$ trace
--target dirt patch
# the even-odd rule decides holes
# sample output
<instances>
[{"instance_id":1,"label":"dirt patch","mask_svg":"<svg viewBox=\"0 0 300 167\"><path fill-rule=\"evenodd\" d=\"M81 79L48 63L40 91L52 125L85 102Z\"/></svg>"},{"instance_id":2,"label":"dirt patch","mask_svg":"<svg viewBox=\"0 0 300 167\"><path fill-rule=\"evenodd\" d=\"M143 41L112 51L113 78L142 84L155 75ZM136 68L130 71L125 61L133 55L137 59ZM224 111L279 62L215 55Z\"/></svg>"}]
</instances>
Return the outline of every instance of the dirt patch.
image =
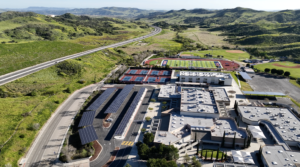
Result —
<instances>
[{"instance_id":1,"label":"dirt patch","mask_svg":"<svg viewBox=\"0 0 300 167\"><path fill-rule=\"evenodd\" d=\"M109 166L115 159L118 152L120 148L118 147L116 147L111 156L107 163L101 167L109 167Z\"/></svg>"},{"instance_id":2,"label":"dirt patch","mask_svg":"<svg viewBox=\"0 0 300 167\"><path fill-rule=\"evenodd\" d=\"M192 56L189 54L180 54L181 57L188 56Z\"/></svg>"},{"instance_id":3,"label":"dirt patch","mask_svg":"<svg viewBox=\"0 0 300 167\"><path fill-rule=\"evenodd\" d=\"M226 52L231 53L246 53L240 50L226 50Z\"/></svg>"},{"instance_id":4,"label":"dirt patch","mask_svg":"<svg viewBox=\"0 0 300 167\"><path fill-rule=\"evenodd\" d=\"M96 141L93 141L93 146L95 150L94 155L88 160L92 161L96 159L101 152L102 148L100 144Z\"/></svg>"},{"instance_id":5,"label":"dirt patch","mask_svg":"<svg viewBox=\"0 0 300 167\"><path fill-rule=\"evenodd\" d=\"M272 65L274 65L275 66L287 68L300 68L300 65L292 66L287 66L276 63Z\"/></svg>"},{"instance_id":6,"label":"dirt patch","mask_svg":"<svg viewBox=\"0 0 300 167\"><path fill-rule=\"evenodd\" d=\"M108 115L107 113L107 117L106 115L105 119L103 119L103 127L107 128L110 127L111 123L106 121L108 120L106 119L110 118L111 114L110 112Z\"/></svg>"}]
</instances>

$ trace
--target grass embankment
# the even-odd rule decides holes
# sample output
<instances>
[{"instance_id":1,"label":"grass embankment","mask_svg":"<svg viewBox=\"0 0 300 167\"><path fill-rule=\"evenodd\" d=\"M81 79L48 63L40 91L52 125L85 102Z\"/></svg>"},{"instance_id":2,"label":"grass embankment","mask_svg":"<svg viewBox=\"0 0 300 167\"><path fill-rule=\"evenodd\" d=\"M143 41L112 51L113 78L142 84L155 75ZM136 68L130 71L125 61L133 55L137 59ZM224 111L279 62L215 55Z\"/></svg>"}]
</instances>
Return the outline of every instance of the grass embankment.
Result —
<instances>
[{"instance_id":1,"label":"grass embankment","mask_svg":"<svg viewBox=\"0 0 300 167\"><path fill-rule=\"evenodd\" d=\"M187 52L182 52L182 54L190 54L196 56L204 57L205 54L209 54L213 55L214 58L217 58L218 55L223 56L223 58L231 60L241 61L246 59L250 57L250 56L247 52L241 53L230 53L225 51L227 50L205 50L203 51Z\"/></svg>"},{"instance_id":2,"label":"grass embankment","mask_svg":"<svg viewBox=\"0 0 300 167\"><path fill-rule=\"evenodd\" d=\"M295 80L289 80L290 82L291 83L299 88L300 88L300 84Z\"/></svg>"},{"instance_id":3,"label":"grass embankment","mask_svg":"<svg viewBox=\"0 0 300 167\"><path fill-rule=\"evenodd\" d=\"M0 145L2 145L13 133L20 121L23 120L18 130L11 140L2 148L0 156L0 166L5 166L5 164L10 163L14 166L17 166L17 161L28 149L38 131L32 129L32 125L38 123L40 127L44 124L59 105L61 103L71 94L66 92L79 89L92 83L95 81L97 82L106 76L109 72L122 58L116 55L112 54L107 55L102 52L98 52L93 54L81 57L81 60L73 60L82 66L82 73L80 76L76 75L70 76L59 76L57 72L57 67L54 66L40 71L0 87L0 93L9 94L10 97L4 98L0 98ZM80 80L84 81L82 84L78 82ZM30 93L33 96L25 96ZM27 114L31 111L31 114Z\"/></svg>"},{"instance_id":4,"label":"grass embankment","mask_svg":"<svg viewBox=\"0 0 300 167\"><path fill-rule=\"evenodd\" d=\"M264 71L265 68L273 69L274 68L278 70L281 70L288 71L292 74L289 76L296 78L300 78L300 67L296 68L288 68L291 67L295 66L300 65L292 62L273 62L271 63L267 63L256 65L253 67L259 70ZM275 65L285 66L287 67L280 67Z\"/></svg>"},{"instance_id":5,"label":"grass embankment","mask_svg":"<svg viewBox=\"0 0 300 167\"><path fill-rule=\"evenodd\" d=\"M237 74L235 73L237 72L230 72L237 84L239 85L238 79L240 82L241 86L241 90L244 91L253 91L253 90L249 84L243 79L241 75Z\"/></svg>"}]
</instances>

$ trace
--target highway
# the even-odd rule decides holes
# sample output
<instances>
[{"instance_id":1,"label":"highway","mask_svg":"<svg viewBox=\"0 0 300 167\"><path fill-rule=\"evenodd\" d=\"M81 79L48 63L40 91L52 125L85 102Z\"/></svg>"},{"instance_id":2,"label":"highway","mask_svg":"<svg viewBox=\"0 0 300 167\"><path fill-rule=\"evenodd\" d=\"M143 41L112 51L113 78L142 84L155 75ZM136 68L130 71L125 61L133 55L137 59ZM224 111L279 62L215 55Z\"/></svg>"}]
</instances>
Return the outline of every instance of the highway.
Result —
<instances>
[{"instance_id":1,"label":"highway","mask_svg":"<svg viewBox=\"0 0 300 167\"><path fill-rule=\"evenodd\" d=\"M153 36L160 33L162 29L158 27L152 26L155 29L150 34L140 37L121 42L114 44L97 48L82 52L67 56L59 58L49 61L39 64L29 67L0 76L0 85L4 85L5 84L33 73L38 71L49 67L54 65L59 62L69 59L73 59L96 52L109 48L113 48L121 46L137 41Z\"/></svg>"}]
</instances>

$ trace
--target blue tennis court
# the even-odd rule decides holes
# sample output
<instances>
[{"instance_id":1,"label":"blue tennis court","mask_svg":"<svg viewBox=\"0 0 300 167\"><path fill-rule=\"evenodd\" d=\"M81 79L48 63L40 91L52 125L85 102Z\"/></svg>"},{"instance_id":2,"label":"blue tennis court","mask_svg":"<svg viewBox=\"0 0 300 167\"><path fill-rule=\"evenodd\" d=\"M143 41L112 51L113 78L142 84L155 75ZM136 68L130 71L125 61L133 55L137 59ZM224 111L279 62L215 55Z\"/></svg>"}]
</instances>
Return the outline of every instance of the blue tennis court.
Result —
<instances>
[{"instance_id":1,"label":"blue tennis court","mask_svg":"<svg viewBox=\"0 0 300 167\"><path fill-rule=\"evenodd\" d=\"M146 75L148 72L148 70L143 70L139 73L142 74Z\"/></svg>"},{"instance_id":2,"label":"blue tennis court","mask_svg":"<svg viewBox=\"0 0 300 167\"><path fill-rule=\"evenodd\" d=\"M148 80L148 82L155 82L156 78L154 77L149 77Z\"/></svg>"},{"instance_id":3,"label":"blue tennis court","mask_svg":"<svg viewBox=\"0 0 300 167\"><path fill-rule=\"evenodd\" d=\"M122 81L130 81L132 77L130 76L125 76Z\"/></svg>"},{"instance_id":4,"label":"blue tennis court","mask_svg":"<svg viewBox=\"0 0 300 167\"><path fill-rule=\"evenodd\" d=\"M151 75L158 75L159 73L159 71L152 71Z\"/></svg>"},{"instance_id":5,"label":"blue tennis court","mask_svg":"<svg viewBox=\"0 0 300 167\"><path fill-rule=\"evenodd\" d=\"M163 75L170 75L171 74L170 71L165 71L164 70Z\"/></svg>"},{"instance_id":6,"label":"blue tennis court","mask_svg":"<svg viewBox=\"0 0 300 167\"><path fill-rule=\"evenodd\" d=\"M144 77L138 77L134 80L139 82L143 81Z\"/></svg>"},{"instance_id":7,"label":"blue tennis court","mask_svg":"<svg viewBox=\"0 0 300 167\"><path fill-rule=\"evenodd\" d=\"M161 78L159 82L167 82L168 80L168 78Z\"/></svg>"},{"instance_id":8,"label":"blue tennis court","mask_svg":"<svg viewBox=\"0 0 300 167\"><path fill-rule=\"evenodd\" d=\"M137 70L132 70L128 73L131 74L136 74Z\"/></svg>"}]
</instances>

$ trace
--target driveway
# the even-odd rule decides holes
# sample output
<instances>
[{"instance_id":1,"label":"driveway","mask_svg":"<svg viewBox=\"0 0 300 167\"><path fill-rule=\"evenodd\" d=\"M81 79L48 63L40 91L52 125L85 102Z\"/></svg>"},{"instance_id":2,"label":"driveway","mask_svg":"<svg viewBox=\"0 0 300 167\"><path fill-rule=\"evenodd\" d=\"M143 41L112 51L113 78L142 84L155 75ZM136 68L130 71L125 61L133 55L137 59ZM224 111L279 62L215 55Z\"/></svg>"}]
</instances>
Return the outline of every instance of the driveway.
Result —
<instances>
[{"instance_id":1,"label":"driveway","mask_svg":"<svg viewBox=\"0 0 300 167\"><path fill-rule=\"evenodd\" d=\"M248 82L253 89L254 91L273 92L279 92L287 94L297 101L300 102L300 98L299 93L300 95L300 89L289 82L289 80L283 77L280 77L274 76L270 74L256 73L258 74L249 74L250 77L252 77L252 80L248 81Z\"/></svg>"}]
</instances>

